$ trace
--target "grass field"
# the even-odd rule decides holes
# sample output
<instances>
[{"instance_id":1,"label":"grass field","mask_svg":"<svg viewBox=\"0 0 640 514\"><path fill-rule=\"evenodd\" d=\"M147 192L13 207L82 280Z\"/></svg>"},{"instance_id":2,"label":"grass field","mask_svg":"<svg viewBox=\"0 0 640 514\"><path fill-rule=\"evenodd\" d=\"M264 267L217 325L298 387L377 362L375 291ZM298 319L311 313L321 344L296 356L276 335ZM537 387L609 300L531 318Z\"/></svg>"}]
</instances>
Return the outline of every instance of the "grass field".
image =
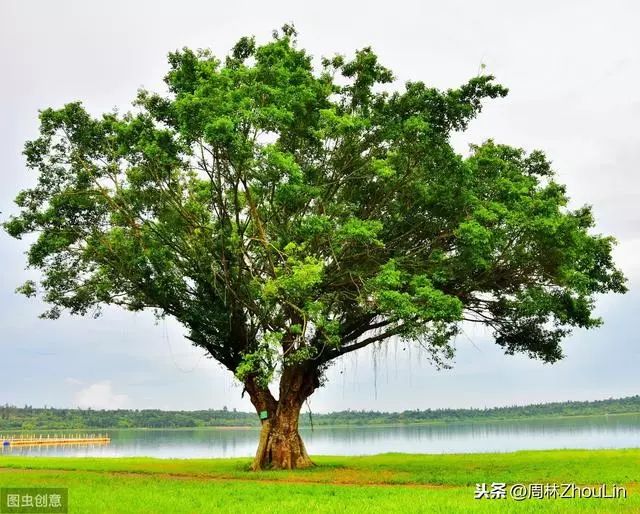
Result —
<instances>
[{"instance_id":1,"label":"grass field","mask_svg":"<svg viewBox=\"0 0 640 514\"><path fill-rule=\"evenodd\" d=\"M0 487L68 487L71 513L201 513L211 512L240 513L289 513L342 512L352 513L425 512L445 513L544 512L584 512L595 513L640 512L640 449L624 450L570 450L536 451L494 454L426 455L392 454L358 457L315 457L316 468L300 471L255 473L248 471L249 459L210 459L166 460L142 458L49 458L0 456ZM627 499L528 499L523 501L492 499L474 500L475 484L481 483L504 482L508 488L514 484L575 483L582 486L603 484L625 486Z\"/></svg>"}]
</instances>

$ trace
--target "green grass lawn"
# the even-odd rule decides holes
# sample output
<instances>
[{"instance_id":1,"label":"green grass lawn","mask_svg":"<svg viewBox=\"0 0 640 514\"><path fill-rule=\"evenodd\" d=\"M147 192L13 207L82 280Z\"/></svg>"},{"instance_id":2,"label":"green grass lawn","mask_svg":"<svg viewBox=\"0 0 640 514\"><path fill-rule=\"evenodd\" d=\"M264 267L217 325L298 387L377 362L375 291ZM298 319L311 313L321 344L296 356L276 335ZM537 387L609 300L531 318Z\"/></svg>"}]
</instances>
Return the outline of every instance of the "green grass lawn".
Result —
<instances>
[{"instance_id":1,"label":"green grass lawn","mask_svg":"<svg viewBox=\"0 0 640 514\"><path fill-rule=\"evenodd\" d=\"M429 455L390 454L359 457L315 457L316 467L309 470L255 473L248 471L249 459L193 459L167 460L144 458L76 458L0 457L0 487L48 486L53 487L68 487L71 513L184 513L227 512L233 513L396 512L486 513L503 512L589 512L593 513L640 512L640 449L627 450L571 450L537 451L491 454ZM475 484L479 482L505 482L509 486L515 484L575 483L581 485L614 484L627 487L627 499L530 499L522 501L474 499Z\"/></svg>"}]
</instances>

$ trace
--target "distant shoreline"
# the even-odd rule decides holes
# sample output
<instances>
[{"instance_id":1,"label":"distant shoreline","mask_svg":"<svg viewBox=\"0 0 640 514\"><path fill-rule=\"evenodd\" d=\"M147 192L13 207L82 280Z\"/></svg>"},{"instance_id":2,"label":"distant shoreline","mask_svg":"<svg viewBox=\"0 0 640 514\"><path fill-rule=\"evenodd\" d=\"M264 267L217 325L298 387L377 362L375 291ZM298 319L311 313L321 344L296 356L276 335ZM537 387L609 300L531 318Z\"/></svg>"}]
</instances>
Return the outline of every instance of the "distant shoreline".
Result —
<instances>
[{"instance_id":1,"label":"distant shoreline","mask_svg":"<svg viewBox=\"0 0 640 514\"><path fill-rule=\"evenodd\" d=\"M312 426L307 424L301 425L300 431L342 428L397 428L415 426L430 426L463 425L474 424L474 425L515 422L547 421L610 417L640 416L640 412L635 412L576 415L554 416L538 416L526 417L447 421L423 421L399 423L377 424L370 424L356 423L336 425L321 424ZM41 428L36 430L56 430L70 432L76 432L85 430L155 431L183 431L236 430L259 431L260 426L237 425L239 426L212 426L190 427L131 427L127 428L115 427L64 429L60 428L54 429ZM5 432L25 432L24 429L5 430Z\"/></svg>"},{"instance_id":2,"label":"distant shoreline","mask_svg":"<svg viewBox=\"0 0 640 514\"><path fill-rule=\"evenodd\" d=\"M640 395L625 398L579 402L564 402L484 409L454 409L420 410L398 412L346 411L323 414L312 414L312 423L307 412L300 415L300 429L315 428L365 427L395 427L417 425L472 424L484 423L589 418L609 416L640 415ZM143 410L92 410L19 407L6 405L0 407L0 432L72 431L90 430L94 431L124 429L147 430L184 430L217 429L221 430L256 429L260 426L257 416L253 413L224 410L179 411Z\"/></svg>"}]
</instances>

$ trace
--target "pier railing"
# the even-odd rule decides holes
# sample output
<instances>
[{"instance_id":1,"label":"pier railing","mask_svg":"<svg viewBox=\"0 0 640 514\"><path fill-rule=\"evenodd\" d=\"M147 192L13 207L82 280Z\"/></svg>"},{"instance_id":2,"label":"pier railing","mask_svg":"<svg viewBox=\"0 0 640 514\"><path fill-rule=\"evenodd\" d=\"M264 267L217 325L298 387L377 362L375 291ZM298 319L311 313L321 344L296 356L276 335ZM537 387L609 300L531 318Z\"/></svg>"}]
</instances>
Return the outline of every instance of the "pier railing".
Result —
<instances>
[{"instance_id":1,"label":"pier railing","mask_svg":"<svg viewBox=\"0 0 640 514\"><path fill-rule=\"evenodd\" d=\"M110 443L110 437L106 434L62 434L64 435L52 434L27 435L23 434L11 434L9 435L0 435L0 444L4 447L27 446L52 445L71 445L76 444L80 445L93 444L106 444Z\"/></svg>"}]
</instances>

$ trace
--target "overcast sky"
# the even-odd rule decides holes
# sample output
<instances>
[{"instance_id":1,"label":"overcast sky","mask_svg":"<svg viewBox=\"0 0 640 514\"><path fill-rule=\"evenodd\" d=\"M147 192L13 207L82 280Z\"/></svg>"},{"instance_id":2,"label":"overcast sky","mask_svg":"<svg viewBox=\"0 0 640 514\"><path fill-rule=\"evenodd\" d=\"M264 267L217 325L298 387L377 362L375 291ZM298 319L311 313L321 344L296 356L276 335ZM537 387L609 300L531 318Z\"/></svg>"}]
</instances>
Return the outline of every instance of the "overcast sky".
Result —
<instances>
[{"instance_id":1,"label":"overcast sky","mask_svg":"<svg viewBox=\"0 0 640 514\"><path fill-rule=\"evenodd\" d=\"M373 355L369 350L347 357L330 368L328 384L310 399L314 411L353 409L401 410L446 407L478 407L558 400L600 399L640 393L640 338L638 331L640 268L640 173L640 121L640 4L633 1L533 1L361 2L329 1L317 2L111 1L105 2L0 0L0 219L14 211L12 200L18 191L34 182L20 155L24 141L37 135L37 110L80 99L95 114L117 107L125 112L139 87L161 91L167 52L183 47L208 48L223 56L241 35L256 35L261 42L285 22L295 23L301 45L317 58L371 45L400 81L419 80L441 88L456 87L478 72L481 64L511 91L507 98L491 102L466 133L454 137L459 152L490 137L501 143L546 151L576 205L593 204L599 230L617 237L616 260L630 279L630 293L601 299L598 310L606 325L594 331L578 331L565 341L566 360L552 366L522 357L504 356L482 329L468 330L456 340L457 354L453 370L435 371L412 345L393 344ZM231 375L188 344L179 325L169 321L156 324L150 315L110 310L99 320L66 317L52 322L36 318L45 306L13 293L15 287L34 274L23 270L25 245L1 233L0 241L0 403L64 406L190 409L230 407L252 409Z\"/></svg>"}]
</instances>

